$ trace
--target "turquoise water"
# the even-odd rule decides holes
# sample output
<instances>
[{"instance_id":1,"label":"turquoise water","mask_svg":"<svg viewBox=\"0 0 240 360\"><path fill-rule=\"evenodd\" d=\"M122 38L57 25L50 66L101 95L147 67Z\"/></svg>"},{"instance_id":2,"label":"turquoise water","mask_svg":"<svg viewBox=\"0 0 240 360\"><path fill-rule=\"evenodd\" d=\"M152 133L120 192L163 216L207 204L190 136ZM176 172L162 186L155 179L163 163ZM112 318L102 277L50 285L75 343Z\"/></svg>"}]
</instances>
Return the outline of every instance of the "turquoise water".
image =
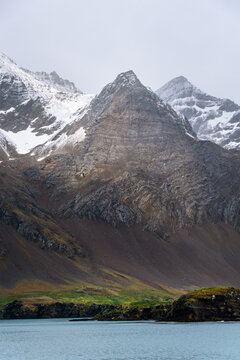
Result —
<instances>
[{"instance_id":1,"label":"turquoise water","mask_svg":"<svg viewBox=\"0 0 240 360\"><path fill-rule=\"evenodd\" d=\"M173 323L159 324L151 322L70 322L65 319L53 319L49 320L8 320L0 321L0 360L70 360L76 359L91 360L210 360L240 360L240 323L203 323L187 324Z\"/></svg>"}]
</instances>

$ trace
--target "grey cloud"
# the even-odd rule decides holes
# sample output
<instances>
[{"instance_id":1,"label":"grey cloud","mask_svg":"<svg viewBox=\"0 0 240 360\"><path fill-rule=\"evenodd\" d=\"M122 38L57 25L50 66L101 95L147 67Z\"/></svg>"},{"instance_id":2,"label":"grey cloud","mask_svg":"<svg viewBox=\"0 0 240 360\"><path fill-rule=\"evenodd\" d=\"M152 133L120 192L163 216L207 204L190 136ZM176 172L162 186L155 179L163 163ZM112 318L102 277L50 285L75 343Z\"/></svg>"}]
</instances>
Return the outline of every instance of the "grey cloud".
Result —
<instances>
[{"instance_id":1,"label":"grey cloud","mask_svg":"<svg viewBox=\"0 0 240 360\"><path fill-rule=\"evenodd\" d=\"M0 32L1 36L0 49L22 66L34 70L57 71L60 75L73 81L85 92L98 92L108 82L114 79L117 74L130 69L134 70L143 83L155 89L175 76L183 75L205 91L220 97L229 97L240 103L240 94L239 90L240 78L239 68L240 58L240 49L238 45L240 32L240 7L236 0L203 0L199 1L185 0L123 0L119 1L107 0L40 0L14 0L8 1L0 0Z\"/></svg>"}]
</instances>

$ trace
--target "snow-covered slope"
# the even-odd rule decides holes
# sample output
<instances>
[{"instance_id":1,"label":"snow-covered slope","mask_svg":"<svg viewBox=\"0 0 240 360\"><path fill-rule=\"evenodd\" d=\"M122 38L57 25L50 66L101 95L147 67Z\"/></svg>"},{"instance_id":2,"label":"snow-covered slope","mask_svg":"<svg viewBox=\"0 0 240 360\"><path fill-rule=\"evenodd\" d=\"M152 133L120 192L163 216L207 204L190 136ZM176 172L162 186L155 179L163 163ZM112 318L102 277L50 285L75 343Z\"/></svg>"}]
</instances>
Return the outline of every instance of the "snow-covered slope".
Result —
<instances>
[{"instance_id":1,"label":"snow-covered slope","mask_svg":"<svg viewBox=\"0 0 240 360\"><path fill-rule=\"evenodd\" d=\"M14 144L16 149L19 154L25 154L37 146L46 142L54 136L68 124L75 120L78 115L78 112L88 106L94 96L88 94L84 94L74 86L75 85L67 80L62 79L54 72L50 74L42 73L33 73L19 67L5 55L0 53L0 122L1 136Z\"/></svg>"},{"instance_id":2,"label":"snow-covered slope","mask_svg":"<svg viewBox=\"0 0 240 360\"><path fill-rule=\"evenodd\" d=\"M240 106L228 99L222 99L211 96L203 92L192 84L184 77L180 75L180 77L175 78L156 91L159 97L170 104L175 110L187 117L198 137L203 140L210 140L228 149L235 148L240 149Z\"/></svg>"}]
</instances>

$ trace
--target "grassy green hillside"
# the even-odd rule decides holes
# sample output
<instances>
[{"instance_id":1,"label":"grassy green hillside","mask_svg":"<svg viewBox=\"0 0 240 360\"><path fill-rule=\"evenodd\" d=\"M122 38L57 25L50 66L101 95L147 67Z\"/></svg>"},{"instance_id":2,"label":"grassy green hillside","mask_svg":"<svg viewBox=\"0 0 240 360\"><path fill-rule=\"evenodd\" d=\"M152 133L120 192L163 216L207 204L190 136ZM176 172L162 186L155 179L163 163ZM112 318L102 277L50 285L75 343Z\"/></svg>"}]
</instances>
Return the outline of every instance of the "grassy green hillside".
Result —
<instances>
[{"instance_id":1,"label":"grassy green hillside","mask_svg":"<svg viewBox=\"0 0 240 360\"><path fill-rule=\"evenodd\" d=\"M161 291L148 289L146 290L132 290L134 289L122 290L108 289L100 287L80 287L72 290L58 291L60 290L33 291L21 293L12 293L8 292L0 293L0 311L8 303L15 300L22 300L26 306L36 303L42 303L46 304L54 302L62 302L78 304L80 303L87 304L101 304L124 305L149 306L153 306L160 303L165 303L176 299L180 294Z\"/></svg>"}]
</instances>

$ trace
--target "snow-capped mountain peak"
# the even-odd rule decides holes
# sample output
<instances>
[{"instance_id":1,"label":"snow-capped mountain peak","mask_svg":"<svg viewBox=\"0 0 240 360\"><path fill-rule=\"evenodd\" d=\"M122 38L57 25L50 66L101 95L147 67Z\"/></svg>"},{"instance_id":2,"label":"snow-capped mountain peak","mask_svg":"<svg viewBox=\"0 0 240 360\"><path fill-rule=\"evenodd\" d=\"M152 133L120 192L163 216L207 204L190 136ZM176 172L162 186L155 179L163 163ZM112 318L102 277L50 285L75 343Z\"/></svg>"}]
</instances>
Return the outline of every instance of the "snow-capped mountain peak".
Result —
<instances>
[{"instance_id":1,"label":"snow-capped mountain peak","mask_svg":"<svg viewBox=\"0 0 240 360\"><path fill-rule=\"evenodd\" d=\"M50 74L44 73L35 73L21 68L4 54L0 53L0 128L3 134L15 147L19 154L23 154L27 153L35 147L47 141L65 126L75 120L79 110L88 106L94 96L90 94L84 94L70 81L61 79L55 71Z\"/></svg>"},{"instance_id":2,"label":"snow-capped mountain peak","mask_svg":"<svg viewBox=\"0 0 240 360\"><path fill-rule=\"evenodd\" d=\"M4 53L0 52L0 72L8 70L12 67L17 67L16 63L7 56Z\"/></svg>"},{"instance_id":3,"label":"snow-capped mountain peak","mask_svg":"<svg viewBox=\"0 0 240 360\"><path fill-rule=\"evenodd\" d=\"M119 90L127 88L135 88L140 86L141 87L143 86L140 81L132 70L125 72L119 74L114 81L106 85L103 89L100 94L101 97L105 98L111 95L111 96L117 93Z\"/></svg>"},{"instance_id":4,"label":"snow-capped mountain peak","mask_svg":"<svg viewBox=\"0 0 240 360\"><path fill-rule=\"evenodd\" d=\"M194 90L194 86L188 81L188 79L183 76L180 76L173 79L167 83L161 88L157 91L158 94L161 99L161 92L162 94L163 92L165 99L171 100L173 96L176 96L176 94L180 97L185 94L186 94L190 95L193 91Z\"/></svg>"},{"instance_id":5,"label":"snow-capped mountain peak","mask_svg":"<svg viewBox=\"0 0 240 360\"><path fill-rule=\"evenodd\" d=\"M159 97L170 104L175 110L183 114L188 119L197 135L201 140L209 140L227 148L240 148L240 106L228 99L221 99L207 94L196 87L184 77L180 76L170 81L156 91Z\"/></svg>"}]
</instances>

